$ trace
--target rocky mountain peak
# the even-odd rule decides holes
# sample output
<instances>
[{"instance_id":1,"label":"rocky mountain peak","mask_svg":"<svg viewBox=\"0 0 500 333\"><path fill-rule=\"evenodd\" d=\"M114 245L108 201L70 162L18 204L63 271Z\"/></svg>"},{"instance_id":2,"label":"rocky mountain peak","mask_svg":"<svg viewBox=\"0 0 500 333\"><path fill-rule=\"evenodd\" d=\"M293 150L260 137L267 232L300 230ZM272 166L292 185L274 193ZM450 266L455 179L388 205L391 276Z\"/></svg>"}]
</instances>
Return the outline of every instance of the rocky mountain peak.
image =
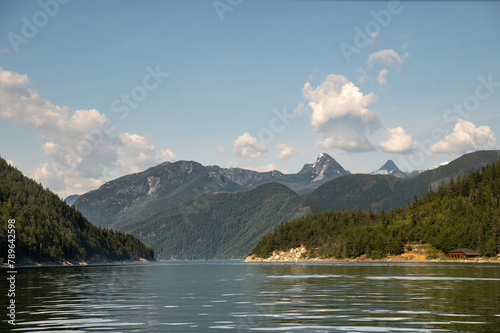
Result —
<instances>
[{"instance_id":1,"label":"rocky mountain peak","mask_svg":"<svg viewBox=\"0 0 500 333\"><path fill-rule=\"evenodd\" d=\"M404 172L402 172L392 160L388 160L387 162L376 171L372 172L372 174L385 175L393 175L400 178L405 178L409 175Z\"/></svg>"},{"instance_id":2,"label":"rocky mountain peak","mask_svg":"<svg viewBox=\"0 0 500 333\"><path fill-rule=\"evenodd\" d=\"M313 181L318 181L326 177L329 177L337 175L347 174L348 172L333 158L329 155L325 153L321 153L318 157L315 163L305 164L301 171L298 174L309 175L313 178Z\"/></svg>"},{"instance_id":3,"label":"rocky mountain peak","mask_svg":"<svg viewBox=\"0 0 500 333\"><path fill-rule=\"evenodd\" d=\"M389 173L397 172L401 172L401 171L392 160L388 160L382 167L380 167L378 171L386 171Z\"/></svg>"}]
</instances>

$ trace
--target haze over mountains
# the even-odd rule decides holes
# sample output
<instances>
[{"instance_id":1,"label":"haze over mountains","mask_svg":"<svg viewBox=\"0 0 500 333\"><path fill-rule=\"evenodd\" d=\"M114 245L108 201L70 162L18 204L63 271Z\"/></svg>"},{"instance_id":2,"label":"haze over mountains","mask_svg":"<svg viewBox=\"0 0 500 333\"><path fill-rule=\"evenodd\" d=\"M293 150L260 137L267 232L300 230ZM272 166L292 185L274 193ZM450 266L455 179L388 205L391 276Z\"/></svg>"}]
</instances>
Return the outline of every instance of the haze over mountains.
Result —
<instances>
[{"instance_id":1,"label":"haze over mountains","mask_svg":"<svg viewBox=\"0 0 500 333\"><path fill-rule=\"evenodd\" d=\"M333 209L358 209L380 211L406 205L418 196L446 181L452 176L462 175L497 161L500 155L500 151L482 151L465 155L443 166L410 175L404 174L390 160L374 174L351 174L327 154L321 154L314 163L306 164L298 174L286 175L278 171L260 172L236 168L226 169L215 166L204 166L194 161L183 161L161 164L142 172L121 177L102 185L99 189L82 195L74 205L91 221L101 227L109 227L132 234L154 248L158 258L200 259L221 258L243 258L261 238L283 221L310 213Z\"/></svg>"}]
</instances>

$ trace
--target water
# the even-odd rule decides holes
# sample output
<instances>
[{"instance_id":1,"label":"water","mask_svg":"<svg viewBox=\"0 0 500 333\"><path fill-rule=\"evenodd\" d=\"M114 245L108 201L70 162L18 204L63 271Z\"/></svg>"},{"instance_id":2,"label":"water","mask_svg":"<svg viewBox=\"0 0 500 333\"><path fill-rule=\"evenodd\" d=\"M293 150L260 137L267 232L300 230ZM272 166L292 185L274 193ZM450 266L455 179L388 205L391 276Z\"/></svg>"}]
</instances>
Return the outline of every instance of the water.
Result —
<instances>
[{"instance_id":1,"label":"water","mask_svg":"<svg viewBox=\"0 0 500 333\"><path fill-rule=\"evenodd\" d=\"M195 261L191 262L165 262L149 264L78 267L33 268L18 270L16 285L16 325L13 331L40 332L64 331L95 332L239 332L257 331L280 332L500 332L500 265L488 264L381 263L277 264L257 264L232 261ZM0 331L14 328L6 323L3 310ZM6 280L2 278L0 289L7 290Z\"/></svg>"}]
</instances>

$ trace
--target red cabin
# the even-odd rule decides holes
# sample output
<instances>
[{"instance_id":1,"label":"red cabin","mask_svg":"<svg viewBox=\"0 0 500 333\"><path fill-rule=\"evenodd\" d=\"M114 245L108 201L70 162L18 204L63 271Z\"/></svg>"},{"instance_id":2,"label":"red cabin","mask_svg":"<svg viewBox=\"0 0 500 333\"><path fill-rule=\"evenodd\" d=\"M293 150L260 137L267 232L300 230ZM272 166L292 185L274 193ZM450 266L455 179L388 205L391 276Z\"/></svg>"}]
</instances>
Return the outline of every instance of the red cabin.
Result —
<instances>
[{"instance_id":1,"label":"red cabin","mask_svg":"<svg viewBox=\"0 0 500 333\"><path fill-rule=\"evenodd\" d=\"M477 252L469 249L462 248L458 248L447 252L449 253L448 254L448 257L451 258L467 258L478 257L479 255Z\"/></svg>"}]
</instances>

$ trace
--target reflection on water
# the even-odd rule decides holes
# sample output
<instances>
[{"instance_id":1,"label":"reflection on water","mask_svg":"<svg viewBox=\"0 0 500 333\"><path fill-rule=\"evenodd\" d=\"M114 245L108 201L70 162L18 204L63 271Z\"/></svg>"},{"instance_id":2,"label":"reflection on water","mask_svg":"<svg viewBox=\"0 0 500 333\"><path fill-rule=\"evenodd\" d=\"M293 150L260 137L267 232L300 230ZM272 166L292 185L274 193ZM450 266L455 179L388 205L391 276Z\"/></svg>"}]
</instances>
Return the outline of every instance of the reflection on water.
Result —
<instances>
[{"instance_id":1,"label":"reflection on water","mask_svg":"<svg viewBox=\"0 0 500 333\"><path fill-rule=\"evenodd\" d=\"M12 327L2 318L0 329L7 328L17 331L32 331L129 332L281 331L287 332L500 332L500 265L421 263L417 264L375 263L286 264L251 264L232 261L195 262L171 262L150 264L82 267L34 268L19 270L17 275L16 312L17 325ZM7 290L6 279L1 279L0 288Z\"/></svg>"}]
</instances>

